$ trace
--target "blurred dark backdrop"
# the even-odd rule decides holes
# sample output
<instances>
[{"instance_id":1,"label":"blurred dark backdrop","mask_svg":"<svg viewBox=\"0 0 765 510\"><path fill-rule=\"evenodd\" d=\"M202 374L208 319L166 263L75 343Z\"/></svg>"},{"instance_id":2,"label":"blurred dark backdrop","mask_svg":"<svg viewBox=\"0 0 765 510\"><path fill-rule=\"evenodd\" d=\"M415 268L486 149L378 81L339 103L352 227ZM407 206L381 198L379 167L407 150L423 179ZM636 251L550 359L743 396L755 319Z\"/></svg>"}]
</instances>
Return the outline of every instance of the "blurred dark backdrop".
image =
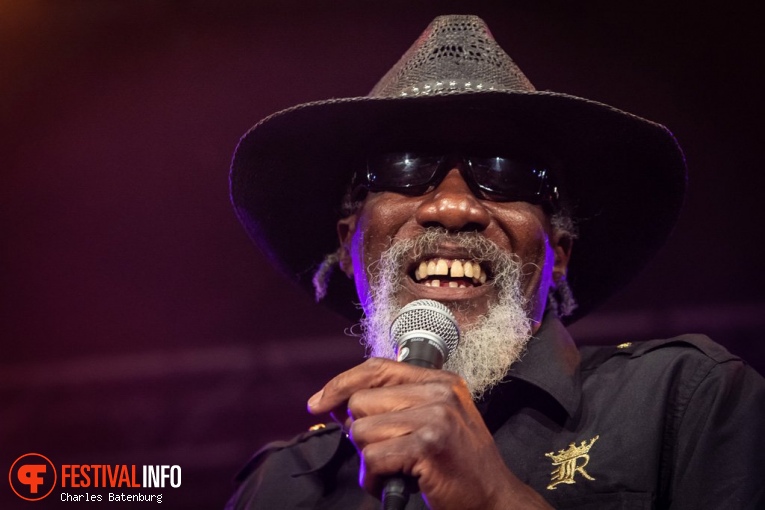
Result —
<instances>
[{"instance_id":1,"label":"blurred dark backdrop","mask_svg":"<svg viewBox=\"0 0 765 510\"><path fill-rule=\"evenodd\" d=\"M765 307L762 233L763 45L761 26L744 3L664 2L475 1L300 2L296 0L144 0L0 0L0 339L0 472L22 453L39 451L57 463L179 464L183 469L183 487L165 490L164 504L174 508L221 508L231 490L230 479L260 443L299 432L318 420L304 412L304 401L333 374L356 363L363 352L356 339L344 336L345 321L323 310L273 272L236 222L227 197L227 165L239 135L265 115L298 103L335 96L363 96L438 13L475 13L485 18L497 39L538 87L595 99L668 125L684 145L690 169L690 193L675 234L651 266L609 304L571 328L581 343L610 343L690 332L705 332L765 373ZM0 482L0 507L25 508L4 483ZM62 505L50 497L38 508Z\"/></svg>"}]
</instances>

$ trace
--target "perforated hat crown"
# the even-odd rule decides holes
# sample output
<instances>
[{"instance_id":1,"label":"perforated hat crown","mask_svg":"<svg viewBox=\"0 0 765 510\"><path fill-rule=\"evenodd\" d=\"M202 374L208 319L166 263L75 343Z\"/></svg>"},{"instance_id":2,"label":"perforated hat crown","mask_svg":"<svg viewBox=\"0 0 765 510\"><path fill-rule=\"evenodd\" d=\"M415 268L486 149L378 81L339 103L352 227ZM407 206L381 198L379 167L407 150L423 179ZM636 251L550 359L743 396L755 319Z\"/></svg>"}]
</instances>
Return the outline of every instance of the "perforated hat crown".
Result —
<instances>
[{"instance_id":1,"label":"perforated hat crown","mask_svg":"<svg viewBox=\"0 0 765 510\"><path fill-rule=\"evenodd\" d=\"M505 51L499 46L482 19L471 15L453 15L437 17L418 39L377 84L370 93L368 97L404 97L436 94L489 91L519 91L532 92L536 89Z\"/></svg>"},{"instance_id":2,"label":"perforated hat crown","mask_svg":"<svg viewBox=\"0 0 765 510\"><path fill-rule=\"evenodd\" d=\"M502 153L528 149L551 157L563 198L580 232L569 264L568 279L580 307L564 321L570 323L582 316L632 279L665 242L678 216L684 197L686 174L684 156L672 134L664 126L598 102L562 93L537 90L498 44L482 20L474 16L454 15L438 17L366 96L330 99L301 104L276 113L255 124L239 141L230 169L231 198L239 219L260 249L289 277L313 295L312 275L325 255L337 251L336 223L341 216L341 201L354 172L363 165L367 152L391 145L416 149L418 144L450 148L480 144ZM353 283L338 271L329 284L325 303L354 321L361 313Z\"/></svg>"}]
</instances>

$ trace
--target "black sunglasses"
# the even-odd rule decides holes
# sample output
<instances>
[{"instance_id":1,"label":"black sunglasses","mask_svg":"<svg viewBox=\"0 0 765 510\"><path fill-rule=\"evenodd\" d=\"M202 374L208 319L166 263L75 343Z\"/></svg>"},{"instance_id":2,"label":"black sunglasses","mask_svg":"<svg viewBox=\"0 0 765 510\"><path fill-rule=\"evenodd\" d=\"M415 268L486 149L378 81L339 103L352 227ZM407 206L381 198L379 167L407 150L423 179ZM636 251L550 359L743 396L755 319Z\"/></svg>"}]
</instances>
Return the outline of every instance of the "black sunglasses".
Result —
<instances>
[{"instance_id":1,"label":"black sunglasses","mask_svg":"<svg viewBox=\"0 0 765 510\"><path fill-rule=\"evenodd\" d=\"M390 191L415 196L422 195L436 188L456 163L465 181L475 196L481 199L496 201L522 201L557 209L559 197L558 189L552 181L552 174L547 168L504 157L486 157L447 155L432 155L427 153L409 152L394 152L374 155L367 158L366 172L357 172L353 181L353 200L360 200L364 191Z\"/></svg>"}]
</instances>

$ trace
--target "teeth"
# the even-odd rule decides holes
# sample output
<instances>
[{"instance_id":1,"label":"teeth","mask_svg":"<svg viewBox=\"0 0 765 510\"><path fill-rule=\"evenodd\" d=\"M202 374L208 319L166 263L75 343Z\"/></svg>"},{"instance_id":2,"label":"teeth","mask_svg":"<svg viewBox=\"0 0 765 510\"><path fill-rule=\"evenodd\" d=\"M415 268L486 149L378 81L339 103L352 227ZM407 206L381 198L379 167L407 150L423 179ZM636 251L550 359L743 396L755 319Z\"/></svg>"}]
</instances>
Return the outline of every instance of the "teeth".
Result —
<instances>
[{"instance_id":1,"label":"teeth","mask_svg":"<svg viewBox=\"0 0 765 510\"><path fill-rule=\"evenodd\" d=\"M487 276L486 272L482 270L480 263L475 261L465 261L454 259L448 259L438 258L420 262L414 273L414 277L416 281L426 280L428 277L439 276L449 276L452 278L471 278L474 284L484 284L487 280ZM463 288L469 286L463 281L458 282L449 282L449 287L453 287ZM441 279L433 279L430 281L423 282L428 286L440 286Z\"/></svg>"}]
</instances>

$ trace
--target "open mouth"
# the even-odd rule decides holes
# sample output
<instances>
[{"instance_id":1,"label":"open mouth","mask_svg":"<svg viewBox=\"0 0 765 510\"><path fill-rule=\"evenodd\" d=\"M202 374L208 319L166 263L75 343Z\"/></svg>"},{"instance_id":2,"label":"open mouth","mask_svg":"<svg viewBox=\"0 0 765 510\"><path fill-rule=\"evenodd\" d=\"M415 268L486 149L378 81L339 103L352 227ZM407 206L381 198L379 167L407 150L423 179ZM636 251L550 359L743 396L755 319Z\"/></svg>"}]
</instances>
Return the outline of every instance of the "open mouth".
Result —
<instances>
[{"instance_id":1,"label":"open mouth","mask_svg":"<svg viewBox=\"0 0 765 510\"><path fill-rule=\"evenodd\" d=\"M414 265L410 275L417 284L433 287L469 288L478 287L490 280L488 269L479 262L474 260L439 258L427 258Z\"/></svg>"}]
</instances>

